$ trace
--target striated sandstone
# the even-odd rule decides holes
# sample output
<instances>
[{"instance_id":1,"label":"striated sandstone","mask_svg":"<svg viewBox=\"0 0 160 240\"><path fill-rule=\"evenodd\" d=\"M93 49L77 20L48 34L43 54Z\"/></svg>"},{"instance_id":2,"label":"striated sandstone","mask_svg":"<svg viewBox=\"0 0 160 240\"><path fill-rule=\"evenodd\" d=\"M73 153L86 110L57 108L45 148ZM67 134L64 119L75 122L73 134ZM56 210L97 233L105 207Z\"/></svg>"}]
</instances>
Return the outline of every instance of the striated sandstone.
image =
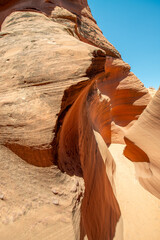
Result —
<instances>
[{"instance_id":1,"label":"striated sandstone","mask_svg":"<svg viewBox=\"0 0 160 240\"><path fill-rule=\"evenodd\" d=\"M152 100L144 111L141 115L137 122L126 132L125 139L127 145L124 151L125 156L129 158L132 162L139 162L135 163L135 167L138 179L143 186L154 195L160 198L160 176L159 172L160 166L159 159L160 143L159 139L160 131L160 88L156 93Z\"/></svg>"},{"instance_id":2,"label":"striated sandstone","mask_svg":"<svg viewBox=\"0 0 160 240\"><path fill-rule=\"evenodd\" d=\"M86 0L56 0L20 1L0 1L0 22L1 26L0 39L1 72L0 77L0 138L1 150L2 189L5 196L9 201L5 208L3 200L1 223L1 232L2 240L9 239L12 234L13 240L30 238L39 239L40 234L44 239L50 238L54 239L125 240L135 240L139 235L139 240L157 240L160 236L157 219L160 215L158 207L159 201L153 195L159 198L159 165L158 161L159 149L159 90L152 100L153 91L147 90L141 82L130 70L130 66L122 60L118 52L103 35L92 16ZM126 148L124 152L127 158L122 157L122 152L126 143ZM46 168L40 168L26 164L23 160L33 165ZM143 222L145 231L140 230ZM28 235L22 232L23 226ZM134 165L137 177L139 181L135 178ZM128 159L135 161L133 165ZM12 176L10 180L6 180L8 176ZM153 202L156 206L149 207ZM84 190L82 177L86 188ZM57 164L59 171L53 164Z\"/></svg>"},{"instance_id":3,"label":"striated sandstone","mask_svg":"<svg viewBox=\"0 0 160 240\"><path fill-rule=\"evenodd\" d=\"M122 61L108 57L105 66L105 72L98 75L83 89L63 119L63 123L57 134L58 152L56 156L58 160L58 165L61 170L71 174L76 174L84 177L85 185L85 192L82 204L82 236L86 234L89 239L113 239L116 232L116 226L120 218L121 214L115 193L114 180L115 165L114 160L107 149L107 145L118 142L123 143L124 130L137 119L145 107L145 103L149 101L150 97L147 90L143 86L141 82L130 71L130 67ZM99 137L94 136L94 131L97 131L104 141L100 143ZM106 144L106 149L103 158L104 144ZM117 100L119 95L124 97ZM114 130L110 127L114 125Z\"/></svg>"},{"instance_id":4,"label":"striated sandstone","mask_svg":"<svg viewBox=\"0 0 160 240\"><path fill-rule=\"evenodd\" d=\"M105 59L105 54L102 50L79 41L68 33L66 27L60 24L54 22L43 15L38 13L26 12L17 12L10 15L3 24L2 31L9 33L2 37L0 44L1 58L0 68L4 70L1 72L0 101L0 108L1 106L0 119L1 131L0 142L7 145L9 147L23 158L36 165L42 166L50 164L52 157L51 143L53 139L53 131L56 120L56 115L60 109L63 93L66 88L79 82L89 80L93 73L102 71ZM36 160L36 154L42 162ZM48 162L44 159L48 154ZM91 65L93 66L94 72L92 73ZM25 146L22 151L20 145ZM39 149L43 150L39 155ZM33 155L27 152L33 151ZM37 25L42 27L37 29Z\"/></svg>"},{"instance_id":5,"label":"striated sandstone","mask_svg":"<svg viewBox=\"0 0 160 240\"><path fill-rule=\"evenodd\" d=\"M54 20L60 19L60 21L64 18L63 24L67 26L70 32L72 32L72 27L75 28L76 34L78 35L79 39L92 45L97 46L105 50L108 55L116 57L120 57L120 55L114 47L103 35L101 31L97 25L91 13L88 5L87 0L75 0L71 1L65 0L39 0L35 1L25 0L22 1L18 0L11 1L1 1L0 10L1 13L0 18L0 26L5 18L11 13L15 11L33 11L40 12L50 17ZM75 26L73 27L73 23Z\"/></svg>"}]
</instances>

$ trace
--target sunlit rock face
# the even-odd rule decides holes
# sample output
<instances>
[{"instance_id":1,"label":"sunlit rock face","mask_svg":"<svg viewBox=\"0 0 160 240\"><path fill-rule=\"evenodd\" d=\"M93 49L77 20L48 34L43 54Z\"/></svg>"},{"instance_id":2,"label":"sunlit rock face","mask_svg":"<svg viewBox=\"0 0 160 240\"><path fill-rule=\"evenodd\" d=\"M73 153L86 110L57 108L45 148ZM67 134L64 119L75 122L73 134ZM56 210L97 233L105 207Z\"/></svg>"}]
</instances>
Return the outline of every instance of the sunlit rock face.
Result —
<instances>
[{"instance_id":1,"label":"sunlit rock face","mask_svg":"<svg viewBox=\"0 0 160 240\"><path fill-rule=\"evenodd\" d=\"M160 127L160 89L159 89L138 120L126 133L125 137L126 145L127 145L124 151L124 153L131 161L135 162L136 172L141 184L149 191L160 199L160 179L159 170L160 166L159 159L160 143L159 138L160 130L159 125ZM136 164L136 162L143 162L140 164ZM143 164L144 161L147 164ZM140 173L143 172L143 174Z\"/></svg>"},{"instance_id":2,"label":"sunlit rock face","mask_svg":"<svg viewBox=\"0 0 160 240\"><path fill-rule=\"evenodd\" d=\"M70 32L76 32L79 39L85 42L101 48L105 50L107 54L112 56L119 57L120 55L116 49L113 46L103 35L101 31L97 25L91 13L88 5L87 0L78 0L80 1L74 0L39 0L35 1L27 0L19 1L21 0L16 0L12 1L1 1L1 5L0 25L4 20L11 12L18 11L34 11L42 13L53 19L56 21L60 22L68 27Z\"/></svg>"},{"instance_id":3,"label":"sunlit rock face","mask_svg":"<svg viewBox=\"0 0 160 240\"><path fill-rule=\"evenodd\" d=\"M0 21L1 25L0 40L0 66L1 70L0 77L0 144L11 150L22 159L31 164L40 167L52 167L55 163L60 170L71 176L75 175L84 179L85 191L80 190L73 199L74 204L72 214L73 226L75 239L104 240L135 240L137 235L146 240L157 240L160 236L158 228L157 218L160 214L158 207L159 201L155 197L159 197L159 174L158 155L159 143L158 139L159 133L159 91L151 101L151 95L141 82L130 70L130 66L122 60L120 55L114 47L102 34L91 14L87 1L72 1L68 0L60 1L28 1L18 1L0 1ZM155 204L156 208L148 209L146 215L139 210L139 202L146 206ZM144 231L139 227L143 221L145 225ZM146 217L152 215L152 211L156 212L156 217L153 213L153 219ZM154 222L155 229L147 226ZM151 154L152 143L154 143L154 153ZM132 229L127 225L132 220ZM123 149L126 158L122 155ZM136 203L133 209L132 202ZM134 188L135 194L131 192ZM136 163L132 164L131 160Z\"/></svg>"},{"instance_id":4,"label":"sunlit rock face","mask_svg":"<svg viewBox=\"0 0 160 240\"><path fill-rule=\"evenodd\" d=\"M65 90L70 86L90 79L92 75L102 71L104 67L105 55L104 51L91 45L86 44L73 37L66 26L53 21L42 14L31 12L14 12L6 19L2 26L1 51L1 68L4 69L1 73L1 114L1 141L12 148L16 148L20 155L23 155L31 161L31 157L28 153L28 147L32 147L33 153L33 159L37 158L38 149L42 149L42 163L46 156L48 154L49 163L52 157L52 149L51 144L54 136L53 132L57 116L61 107L61 101ZM19 145L25 146L22 151Z\"/></svg>"}]
</instances>

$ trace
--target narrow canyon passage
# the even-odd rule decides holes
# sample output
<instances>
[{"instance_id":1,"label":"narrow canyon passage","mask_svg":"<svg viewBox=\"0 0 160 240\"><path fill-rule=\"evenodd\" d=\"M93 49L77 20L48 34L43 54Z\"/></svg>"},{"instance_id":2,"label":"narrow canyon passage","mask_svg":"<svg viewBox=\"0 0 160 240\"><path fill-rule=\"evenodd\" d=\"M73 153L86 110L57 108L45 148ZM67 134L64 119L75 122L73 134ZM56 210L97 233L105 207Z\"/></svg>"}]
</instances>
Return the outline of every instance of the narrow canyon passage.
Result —
<instances>
[{"instance_id":1,"label":"narrow canyon passage","mask_svg":"<svg viewBox=\"0 0 160 240\"><path fill-rule=\"evenodd\" d=\"M131 66L123 61L120 54L115 48L104 36L93 17L86 0L40 0L34 1L28 0L0 1L0 104L0 240L100 240L160 240L160 165L159 161L160 149L160 88L154 96L131 71Z\"/></svg>"}]
</instances>

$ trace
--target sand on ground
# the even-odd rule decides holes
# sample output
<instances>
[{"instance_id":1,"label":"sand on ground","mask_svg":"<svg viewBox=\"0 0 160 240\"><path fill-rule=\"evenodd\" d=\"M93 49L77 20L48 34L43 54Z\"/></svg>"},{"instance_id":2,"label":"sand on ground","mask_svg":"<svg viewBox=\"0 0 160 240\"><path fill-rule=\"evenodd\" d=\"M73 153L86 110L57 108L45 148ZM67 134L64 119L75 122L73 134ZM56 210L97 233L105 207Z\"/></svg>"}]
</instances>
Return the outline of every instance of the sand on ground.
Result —
<instances>
[{"instance_id":1,"label":"sand on ground","mask_svg":"<svg viewBox=\"0 0 160 240\"><path fill-rule=\"evenodd\" d=\"M122 216L123 226L123 234L124 240L160 240L160 199L157 198L149 192L143 188L136 177L135 166L134 164L140 164L138 163L134 163L130 161L123 155L123 151L125 146L121 144L111 144L109 149L115 161L116 165L115 181L116 191L116 196L120 206Z\"/></svg>"}]
</instances>

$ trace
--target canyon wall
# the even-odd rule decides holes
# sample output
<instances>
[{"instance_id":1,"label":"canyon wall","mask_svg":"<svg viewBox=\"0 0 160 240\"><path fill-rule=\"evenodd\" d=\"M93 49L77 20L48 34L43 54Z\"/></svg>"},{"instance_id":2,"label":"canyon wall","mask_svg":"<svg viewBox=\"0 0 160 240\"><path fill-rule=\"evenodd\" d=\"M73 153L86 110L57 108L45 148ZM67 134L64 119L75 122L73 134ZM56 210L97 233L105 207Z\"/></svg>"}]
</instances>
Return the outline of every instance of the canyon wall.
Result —
<instances>
[{"instance_id":1,"label":"canyon wall","mask_svg":"<svg viewBox=\"0 0 160 240\"><path fill-rule=\"evenodd\" d=\"M136 172L139 180L142 185L146 189L159 198L160 198L160 190L159 177L160 179L159 170L160 166L159 159L160 143L159 138L160 130L159 125L160 127L160 89L159 89L138 120L126 133L125 136L126 147L124 151L125 156L135 163ZM145 162L145 164L140 164L141 162Z\"/></svg>"},{"instance_id":2,"label":"canyon wall","mask_svg":"<svg viewBox=\"0 0 160 240\"><path fill-rule=\"evenodd\" d=\"M0 79L0 144L6 147L28 163L40 167L51 167L56 164L60 170L71 176L75 175L84 179L85 190L84 194L79 194L81 201L77 199L80 211L78 230L78 235L76 230L75 239L104 240L115 240L128 239L128 235L124 234L122 218L126 218L122 213L117 194L116 179L116 162L110 149L114 144L126 146L124 153L128 160L134 161L140 184L155 196L159 198L159 165L158 161L159 143L158 139L159 129L159 91L153 99L149 92L142 83L130 70L130 66L122 60L120 54L104 36L94 20L86 0L66 0L56 1L40 0L36 1L24 0L15 0L13 1L0 1L0 23L1 27L0 38L0 54L1 58L0 65L1 70ZM75 215L73 210L73 227L75 220ZM151 152L150 145L155 149Z\"/></svg>"}]
</instances>

